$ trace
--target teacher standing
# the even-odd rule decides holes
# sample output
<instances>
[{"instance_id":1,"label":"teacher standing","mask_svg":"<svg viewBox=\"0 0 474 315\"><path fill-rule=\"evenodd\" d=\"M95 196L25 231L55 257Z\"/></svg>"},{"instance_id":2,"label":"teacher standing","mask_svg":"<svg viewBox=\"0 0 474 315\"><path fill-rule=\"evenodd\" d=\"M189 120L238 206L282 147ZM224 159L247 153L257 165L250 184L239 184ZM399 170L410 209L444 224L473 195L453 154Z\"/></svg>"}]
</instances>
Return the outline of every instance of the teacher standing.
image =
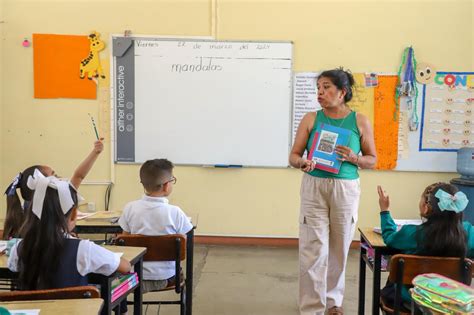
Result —
<instances>
[{"instance_id":1,"label":"teacher standing","mask_svg":"<svg viewBox=\"0 0 474 315\"><path fill-rule=\"evenodd\" d=\"M317 79L318 99L322 109L305 115L300 123L289 159L290 164L304 172L300 193L301 199L299 224L299 302L300 314L309 315L323 314L327 308L329 315L343 314L342 306L345 283L345 272L348 253L355 229L360 195L360 186L358 169L372 169L376 162L376 152L372 127L367 117L351 110L347 104L352 99L354 79L350 73L341 69L336 69L322 72ZM350 130L351 134L348 146L336 146L335 151L342 162L338 175L314 168L316 163L303 157L304 150L309 151L318 123L328 124Z\"/></svg>"}]
</instances>

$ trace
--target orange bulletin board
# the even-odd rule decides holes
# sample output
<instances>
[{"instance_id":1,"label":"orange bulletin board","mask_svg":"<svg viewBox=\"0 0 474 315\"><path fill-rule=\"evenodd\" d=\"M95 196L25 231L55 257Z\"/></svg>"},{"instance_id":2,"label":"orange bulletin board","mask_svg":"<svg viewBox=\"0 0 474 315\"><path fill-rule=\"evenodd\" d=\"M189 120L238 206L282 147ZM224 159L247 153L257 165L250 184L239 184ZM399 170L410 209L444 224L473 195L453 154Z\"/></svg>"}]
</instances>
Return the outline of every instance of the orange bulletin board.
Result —
<instances>
[{"instance_id":1,"label":"orange bulletin board","mask_svg":"<svg viewBox=\"0 0 474 315\"><path fill-rule=\"evenodd\" d=\"M33 45L34 51L33 55L34 67L34 98L71 98L96 99L97 86L95 82L86 78L80 79L79 72L81 60L87 57L89 53L89 41L87 36L69 35L41 34L33 34Z\"/></svg>"},{"instance_id":2,"label":"orange bulletin board","mask_svg":"<svg viewBox=\"0 0 474 315\"><path fill-rule=\"evenodd\" d=\"M374 94L374 130L377 159L376 169L383 170L390 170L395 168L397 164L398 150L398 132L399 124L398 113L394 118L394 114L396 110L395 97L395 92L397 84L397 76L393 75L394 76L379 76L378 80L378 85L375 89Z\"/></svg>"}]
</instances>

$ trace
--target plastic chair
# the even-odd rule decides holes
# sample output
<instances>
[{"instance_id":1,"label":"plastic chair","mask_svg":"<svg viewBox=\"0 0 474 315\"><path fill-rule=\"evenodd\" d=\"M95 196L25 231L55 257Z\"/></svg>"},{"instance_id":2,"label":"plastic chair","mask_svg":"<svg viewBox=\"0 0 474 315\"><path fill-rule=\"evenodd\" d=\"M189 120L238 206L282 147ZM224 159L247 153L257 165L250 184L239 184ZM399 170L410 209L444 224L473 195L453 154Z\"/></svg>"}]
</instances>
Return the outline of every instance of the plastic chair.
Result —
<instances>
[{"instance_id":1,"label":"plastic chair","mask_svg":"<svg viewBox=\"0 0 474 315\"><path fill-rule=\"evenodd\" d=\"M396 284L395 301L393 307L385 303L381 297L380 302L380 309L386 314L411 314L401 311L402 298L401 297L402 285L412 286L412 282L413 278L420 274L427 273L436 273L464 283L470 286L473 269L471 260L467 258L462 259L458 257L441 257L399 254L392 256L390 262L388 280Z\"/></svg>"},{"instance_id":2,"label":"plastic chair","mask_svg":"<svg viewBox=\"0 0 474 315\"><path fill-rule=\"evenodd\" d=\"M167 287L161 290L151 291L152 292L159 292L173 290L180 295L179 300L151 300L143 301L143 304L155 305L166 304L175 304L180 305L180 314L184 315L186 308L186 298L185 285L186 281L182 272L181 271L181 261L186 260L186 239L184 235L179 234L175 234L156 236L134 235L132 234L129 235L119 234L116 240L117 245L127 246L146 247L147 251L144 257L144 262L149 261L175 261L175 284Z\"/></svg>"},{"instance_id":3,"label":"plastic chair","mask_svg":"<svg viewBox=\"0 0 474 315\"><path fill-rule=\"evenodd\" d=\"M78 286L74 287L69 287L56 289L38 290L22 291L18 291L0 292L0 301L6 302L7 301L14 301L37 300L46 300L69 299L96 298L100 298L100 291L94 286Z\"/></svg>"}]
</instances>

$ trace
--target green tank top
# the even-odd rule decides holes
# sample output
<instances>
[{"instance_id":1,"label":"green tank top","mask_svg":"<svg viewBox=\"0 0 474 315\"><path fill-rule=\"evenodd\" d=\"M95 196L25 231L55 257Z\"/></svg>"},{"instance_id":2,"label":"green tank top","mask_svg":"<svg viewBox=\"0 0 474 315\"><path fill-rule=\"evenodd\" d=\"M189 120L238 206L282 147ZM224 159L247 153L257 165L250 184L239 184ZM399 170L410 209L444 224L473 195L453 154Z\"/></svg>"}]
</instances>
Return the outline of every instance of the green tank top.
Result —
<instances>
[{"instance_id":1,"label":"green tank top","mask_svg":"<svg viewBox=\"0 0 474 315\"><path fill-rule=\"evenodd\" d=\"M352 111L344 118L334 119L327 117L322 110L317 111L317 112L313 128L311 131L309 139L306 148L309 153L311 144L313 141L315 133L318 123L324 123L347 129L352 131L348 146L349 146L356 155L360 152L360 132L357 126L356 116L356 112ZM317 169L315 169L307 174L317 177L326 178L351 179L359 179L358 166L346 161L342 163L339 173L335 174Z\"/></svg>"}]
</instances>

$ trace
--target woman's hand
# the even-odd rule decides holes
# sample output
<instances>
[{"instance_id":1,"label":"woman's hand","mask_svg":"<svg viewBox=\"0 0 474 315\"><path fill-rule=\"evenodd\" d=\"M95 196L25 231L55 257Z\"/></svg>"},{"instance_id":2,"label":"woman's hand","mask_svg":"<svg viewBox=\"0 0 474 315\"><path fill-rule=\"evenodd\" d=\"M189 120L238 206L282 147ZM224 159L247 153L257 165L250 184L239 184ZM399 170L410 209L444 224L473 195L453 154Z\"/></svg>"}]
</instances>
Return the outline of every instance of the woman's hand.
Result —
<instances>
[{"instance_id":1,"label":"woman's hand","mask_svg":"<svg viewBox=\"0 0 474 315\"><path fill-rule=\"evenodd\" d=\"M343 161L341 162L347 161L353 164L359 166L357 165L358 161L358 155L353 152L352 149L347 146L337 145L335 149L335 152L342 157L336 159Z\"/></svg>"},{"instance_id":2,"label":"woman's hand","mask_svg":"<svg viewBox=\"0 0 474 315\"><path fill-rule=\"evenodd\" d=\"M384 191L380 185L378 185L377 188L378 193L379 197L379 201L380 211L387 211L389 210L390 204L389 195Z\"/></svg>"},{"instance_id":3,"label":"woman's hand","mask_svg":"<svg viewBox=\"0 0 474 315\"><path fill-rule=\"evenodd\" d=\"M315 169L315 164L312 160L308 160L304 158L301 158L298 163L301 170L305 172L310 172Z\"/></svg>"}]
</instances>

